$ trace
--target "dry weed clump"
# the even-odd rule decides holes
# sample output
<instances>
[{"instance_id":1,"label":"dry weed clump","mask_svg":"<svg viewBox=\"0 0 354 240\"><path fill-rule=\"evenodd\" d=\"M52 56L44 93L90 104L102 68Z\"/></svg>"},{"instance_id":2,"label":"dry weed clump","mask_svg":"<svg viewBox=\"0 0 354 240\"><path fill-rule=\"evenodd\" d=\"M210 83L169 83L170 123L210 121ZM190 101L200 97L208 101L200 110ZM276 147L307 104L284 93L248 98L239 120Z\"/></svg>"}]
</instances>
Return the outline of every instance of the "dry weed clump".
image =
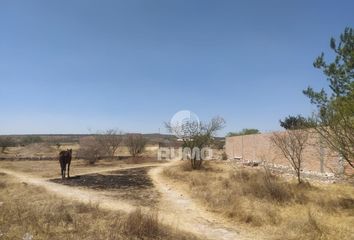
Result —
<instances>
[{"instance_id":1,"label":"dry weed clump","mask_svg":"<svg viewBox=\"0 0 354 240\"><path fill-rule=\"evenodd\" d=\"M136 236L140 238L148 237L152 238L156 238L160 235L163 230L164 229L160 229L160 225L157 212L143 213L142 213L141 209L138 209L129 214L123 222L124 228L124 232L128 235L132 236Z\"/></svg>"},{"instance_id":2,"label":"dry weed clump","mask_svg":"<svg viewBox=\"0 0 354 240\"><path fill-rule=\"evenodd\" d=\"M169 168L164 170L164 176L177 180L186 187L192 197L199 201L212 211L251 227L261 227L269 230L276 239L351 239L354 235L354 187L347 185L313 185L306 183L299 184L287 181L278 176L273 175L266 169L250 169L246 168L232 169L225 164L210 163L204 170L192 171L183 164Z\"/></svg>"},{"instance_id":3,"label":"dry weed clump","mask_svg":"<svg viewBox=\"0 0 354 240\"><path fill-rule=\"evenodd\" d=\"M268 173L261 171L253 172L242 170L238 170L240 171L230 173L229 179L239 186L242 192L241 194L245 196L250 195L257 198L262 199L266 198L270 201L275 201L279 203L284 203L290 201L292 198L294 193L291 190L290 185L285 182L280 181L274 176Z\"/></svg>"},{"instance_id":4,"label":"dry weed clump","mask_svg":"<svg viewBox=\"0 0 354 240\"><path fill-rule=\"evenodd\" d=\"M33 239L83 239L91 240L148 239L198 239L190 234L177 231L168 226L164 226L158 219L157 214L153 213L143 213L139 210L130 214L126 214L119 212L113 212L100 209L97 204L85 204L61 199L55 195L49 194L42 188L15 182L15 180L7 176L0 180L5 188L0 188L0 227L1 239L22 239L29 236Z\"/></svg>"}]
</instances>

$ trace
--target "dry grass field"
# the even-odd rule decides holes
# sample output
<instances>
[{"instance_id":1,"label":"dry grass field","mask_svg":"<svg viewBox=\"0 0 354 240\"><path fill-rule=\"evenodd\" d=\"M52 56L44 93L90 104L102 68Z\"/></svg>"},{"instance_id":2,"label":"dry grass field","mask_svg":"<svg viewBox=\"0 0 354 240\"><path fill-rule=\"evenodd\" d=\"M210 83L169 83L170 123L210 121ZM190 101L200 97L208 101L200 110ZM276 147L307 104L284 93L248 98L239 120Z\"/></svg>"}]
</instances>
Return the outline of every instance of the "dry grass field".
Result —
<instances>
[{"instance_id":1,"label":"dry grass field","mask_svg":"<svg viewBox=\"0 0 354 240\"><path fill-rule=\"evenodd\" d=\"M144 213L139 209L128 214L116 211L109 211L101 209L97 204L86 204L62 199L54 194L48 193L45 189L18 182L13 178L5 174L1 174L0 187L0 239L90 239L183 239L198 239L193 236L164 225L160 223L158 212L152 211Z\"/></svg>"},{"instance_id":2,"label":"dry grass field","mask_svg":"<svg viewBox=\"0 0 354 240\"><path fill-rule=\"evenodd\" d=\"M207 161L201 170L192 170L188 162L161 163L142 159L140 163L129 160L100 160L94 165L89 165L86 161L74 159L71 168L71 179L61 180L58 162L53 160L31 161L0 161L0 235L0 239L22 239L27 234L28 239L208 239L223 239L227 240L244 239L310 239L339 239L348 240L354 237L354 186L347 184L333 184L307 183L299 185L280 176L276 176L261 167L236 167L224 161ZM14 175L1 173L1 171L17 173Z\"/></svg>"},{"instance_id":3,"label":"dry grass field","mask_svg":"<svg viewBox=\"0 0 354 240\"><path fill-rule=\"evenodd\" d=\"M35 239L60 239L186 239L223 239L227 240L242 239L251 239L240 236L237 226L229 228L212 216L204 214L202 210L195 206L192 200L184 197L181 193L173 188L167 189L160 173L170 163L132 163L119 160L104 160L91 165L79 160L73 161L71 179L61 180L59 170L59 163L55 161L0 161L0 171L7 174L1 176L1 190L0 195L1 209L0 213L2 220L0 227L3 235L1 239L17 239L27 233ZM151 223L151 219L156 219L155 223ZM158 232L154 230L158 224ZM86 230L88 224L93 224Z\"/></svg>"},{"instance_id":4,"label":"dry grass field","mask_svg":"<svg viewBox=\"0 0 354 240\"><path fill-rule=\"evenodd\" d=\"M325 185L319 184L314 185L306 184L298 185L294 182L290 182L278 177L263 169L241 168L235 169L224 163L216 163L208 162L202 171L192 171L188 163L184 163L164 169L163 175L177 186L179 185L193 198L209 210L228 219L236 224L244 226L251 232L257 232L272 239L333 239L348 240L354 238L354 187L350 185L340 184Z\"/></svg>"}]
</instances>

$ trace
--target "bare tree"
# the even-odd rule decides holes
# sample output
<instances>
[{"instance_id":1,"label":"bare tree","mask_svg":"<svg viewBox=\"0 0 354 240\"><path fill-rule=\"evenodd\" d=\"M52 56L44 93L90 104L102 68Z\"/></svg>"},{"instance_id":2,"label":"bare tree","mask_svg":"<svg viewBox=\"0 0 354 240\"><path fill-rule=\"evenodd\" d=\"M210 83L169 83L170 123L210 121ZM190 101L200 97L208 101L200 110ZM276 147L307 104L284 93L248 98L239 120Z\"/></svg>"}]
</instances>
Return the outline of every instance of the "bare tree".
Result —
<instances>
[{"instance_id":1,"label":"bare tree","mask_svg":"<svg viewBox=\"0 0 354 240\"><path fill-rule=\"evenodd\" d=\"M100 145L101 152L107 156L113 158L115 154L115 153L121 144L122 143L123 137L122 132L119 131L114 129L109 129L96 135L95 136L98 145Z\"/></svg>"},{"instance_id":2,"label":"bare tree","mask_svg":"<svg viewBox=\"0 0 354 240\"><path fill-rule=\"evenodd\" d=\"M88 161L91 164L95 164L103 154L104 152L101 147L98 143L95 137L91 136L87 136L89 137L84 137L80 138L80 148L78 152L78 157Z\"/></svg>"},{"instance_id":3,"label":"bare tree","mask_svg":"<svg viewBox=\"0 0 354 240\"><path fill-rule=\"evenodd\" d=\"M292 167L294 171L297 178L299 184L302 182L301 177L301 170L303 162L303 152L307 144L309 136L309 132L304 130L286 130L288 131L275 133L271 136L271 140L276 147L280 150L284 157L288 160Z\"/></svg>"},{"instance_id":4,"label":"bare tree","mask_svg":"<svg viewBox=\"0 0 354 240\"><path fill-rule=\"evenodd\" d=\"M144 152L146 144L147 144L147 139L142 136L144 135L140 134L128 134L126 137L125 143L128 149L130 154L132 155L134 159L138 156L142 154Z\"/></svg>"},{"instance_id":5,"label":"bare tree","mask_svg":"<svg viewBox=\"0 0 354 240\"><path fill-rule=\"evenodd\" d=\"M220 117L215 117L208 123L201 123L197 121L192 120L188 120L181 123L165 123L166 127L169 131L182 139L184 148L188 148L192 150L197 147L200 150L205 147L210 146L214 141L215 136L217 132L223 128L225 124L225 120ZM192 169L200 169L202 165L203 159L196 154L192 154L190 158Z\"/></svg>"}]
</instances>

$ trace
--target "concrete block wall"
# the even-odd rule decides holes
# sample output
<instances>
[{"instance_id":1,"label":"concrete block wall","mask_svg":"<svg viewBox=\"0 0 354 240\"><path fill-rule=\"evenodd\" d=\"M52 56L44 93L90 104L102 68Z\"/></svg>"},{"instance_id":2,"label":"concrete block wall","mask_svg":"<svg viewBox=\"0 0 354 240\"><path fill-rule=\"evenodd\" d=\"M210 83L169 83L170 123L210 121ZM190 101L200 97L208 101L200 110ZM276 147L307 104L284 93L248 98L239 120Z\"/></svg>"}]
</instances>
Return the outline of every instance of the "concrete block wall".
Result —
<instances>
[{"instance_id":1,"label":"concrete block wall","mask_svg":"<svg viewBox=\"0 0 354 240\"><path fill-rule=\"evenodd\" d=\"M291 165L282 154L272 143L270 139L273 133L263 133L261 134L257 134L241 136L227 137L226 140L225 149L226 153L230 159L235 158L240 158L246 161L265 161L269 163L287 166ZM354 174L354 170L343 160L341 160L339 155L326 147L323 140L318 134L313 132L309 137L308 143L304 151L304 160L303 169L306 171L312 171L320 173Z\"/></svg>"}]
</instances>

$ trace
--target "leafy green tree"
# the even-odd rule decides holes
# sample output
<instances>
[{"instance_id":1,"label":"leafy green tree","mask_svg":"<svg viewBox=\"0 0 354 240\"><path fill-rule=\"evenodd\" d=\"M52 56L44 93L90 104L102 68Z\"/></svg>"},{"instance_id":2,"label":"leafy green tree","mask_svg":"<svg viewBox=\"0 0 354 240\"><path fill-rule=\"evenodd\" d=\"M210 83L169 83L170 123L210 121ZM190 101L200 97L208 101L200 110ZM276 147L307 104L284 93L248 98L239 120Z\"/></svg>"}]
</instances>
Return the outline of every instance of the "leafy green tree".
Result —
<instances>
[{"instance_id":1,"label":"leafy green tree","mask_svg":"<svg viewBox=\"0 0 354 240\"><path fill-rule=\"evenodd\" d=\"M280 120L280 126L287 130L305 129L306 128L315 127L315 123L314 125L313 121L309 120L304 117L300 115L296 115L298 116L289 116L284 118L284 120Z\"/></svg>"},{"instance_id":2,"label":"leafy green tree","mask_svg":"<svg viewBox=\"0 0 354 240\"><path fill-rule=\"evenodd\" d=\"M240 131L238 132L230 132L225 136L227 137L238 136L245 135L258 134L261 132L257 129L251 128L245 128Z\"/></svg>"},{"instance_id":3,"label":"leafy green tree","mask_svg":"<svg viewBox=\"0 0 354 240\"><path fill-rule=\"evenodd\" d=\"M329 87L330 91L321 90L317 91L310 87L303 91L306 96L310 98L312 104L317 105L317 111L312 119L316 124L315 130L323 137L330 148L337 152L347 161L350 166L354 168L354 80L354 36L352 28L346 28L340 36L339 43L333 38L330 41L330 48L334 51L335 55L334 62L328 63L325 61L323 52L315 61L313 66L323 71L329 83Z\"/></svg>"}]
</instances>

